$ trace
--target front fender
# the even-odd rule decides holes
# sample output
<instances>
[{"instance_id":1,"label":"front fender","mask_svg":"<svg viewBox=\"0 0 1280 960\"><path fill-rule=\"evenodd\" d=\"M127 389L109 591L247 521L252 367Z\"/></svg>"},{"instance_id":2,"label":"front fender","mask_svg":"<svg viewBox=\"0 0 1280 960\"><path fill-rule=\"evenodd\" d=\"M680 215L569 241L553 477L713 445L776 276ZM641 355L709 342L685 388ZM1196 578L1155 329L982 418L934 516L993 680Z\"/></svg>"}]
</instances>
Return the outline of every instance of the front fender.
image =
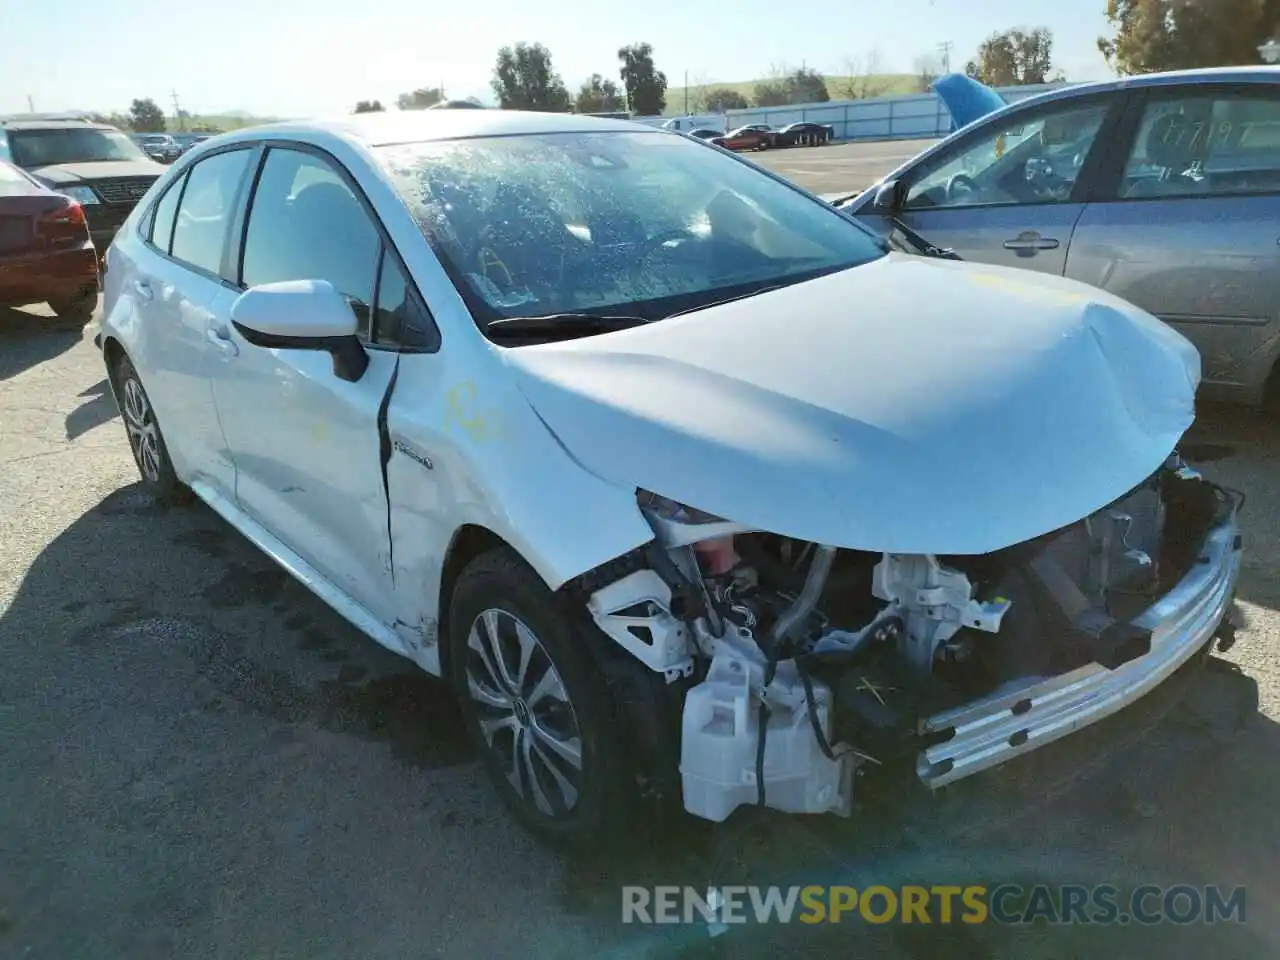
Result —
<instances>
[{"instance_id":1,"label":"front fender","mask_svg":"<svg viewBox=\"0 0 1280 960\"><path fill-rule=\"evenodd\" d=\"M441 614L440 592L445 555L458 530L469 524L487 529L515 549L552 589L653 539L653 532L639 510L633 490L604 481L582 467L569 455L506 377L504 367L495 363L486 377L457 372L463 365L438 354L405 355L386 417L391 448L386 463L398 619L407 624L421 624L429 637Z\"/></svg>"}]
</instances>

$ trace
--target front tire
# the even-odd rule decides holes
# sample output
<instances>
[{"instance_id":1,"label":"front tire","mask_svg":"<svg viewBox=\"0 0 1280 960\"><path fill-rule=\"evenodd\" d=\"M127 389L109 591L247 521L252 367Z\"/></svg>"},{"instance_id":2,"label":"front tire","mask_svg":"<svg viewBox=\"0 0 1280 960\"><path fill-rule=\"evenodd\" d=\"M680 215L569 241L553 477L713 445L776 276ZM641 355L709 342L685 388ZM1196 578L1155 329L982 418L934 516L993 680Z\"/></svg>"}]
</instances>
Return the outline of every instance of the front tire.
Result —
<instances>
[{"instance_id":1,"label":"front tire","mask_svg":"<svg viewBox=\"0 0 1280 960\"><path fill-rule=\"evenodd\" d=\"M60 298L48 301L48 305L59 319L82 325L88 323L92 318L97 302L97 292L87 290L70 297Z\"/></svg>"},{"instance_id":2,"label":"front tire","mask_svg":"<svg viewBox=\"0 0 1280 960\"><path fill-rule=\"evenodd\" d=\"M157 503L167 506L190 503L194 498L193 492L178 479L152 406L135 368L127 356L121 356L114 369L113 380L119 407L134 458L144 485Z\"/></svg>"},{"instance_id":3,"label":"front tire","mask_svg":"<svg viewBox=\"0 0 1280 960\"><path fill-rule=\"evenodd\" d=\"M518 820L539 837L559 846L579 849L605 840L627 804L626 765L606 687L587 646L594 639L584 634L590 627L563 606L538 575L510 550L502 547L476 557L458 577L450 605L449 635L452 682L459 696L470 735L495 786Z\"/></svg>"}]
</instances>

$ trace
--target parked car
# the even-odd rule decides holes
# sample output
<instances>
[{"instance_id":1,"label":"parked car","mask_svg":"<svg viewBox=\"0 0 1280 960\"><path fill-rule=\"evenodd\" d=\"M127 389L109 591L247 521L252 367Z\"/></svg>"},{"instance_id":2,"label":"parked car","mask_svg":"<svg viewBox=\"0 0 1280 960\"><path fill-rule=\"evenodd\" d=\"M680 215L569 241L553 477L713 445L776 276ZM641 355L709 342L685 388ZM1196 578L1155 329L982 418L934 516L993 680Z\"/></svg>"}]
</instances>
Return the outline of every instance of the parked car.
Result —
<instances>
[{"instance_id":1,"label":"parked car","mask_svg":"<svg viewBox=\"0 0 1280 960\"><path fill-rule=\"evenodd\" d=\"M133 135L133 139L152 159L164 164L172 163L182 154L183 148L171 135L163 133L138 133Z\"/></svg>"},{"instance_id":2,"label":"parked car","mask_svg":"<svg viewBox=\"0 0 1280 960\"><path fill-rule=\"evenodd\" d=\"M111 126L76 117L41 117L32 118L16 117L0 119L0 137L12 162L46 185L75 199L82 205L95 247L102 253L106 250L120 225L166 167L149 158L127 135Z\"/></svg>"},{"instance_id":3,"label":"parked car","mask_svg":"<svg viewBox=\"0 0 1280 960\"><path fill-rule=\"evenodd\" d=\"M803 145L824 145L834 139L835 131L833 126L809 121L801 121L784 126L775 131L773 145L780 147Z\"/></svg>"},{"instance_id":4,"label":"parked car","mask_svg":"<svg viewBox=\"0 0 1280 960\"><path fill-rule=\"evenodd\" d=\"M956 112L970 124L912 159L845 205L878 231L895 218L967 260L1001 264L1083 280L1137 304L1182 332L1198 347L1206 367L1201 397L1256 405L1280 403L1280 121L1280 67L1245 67L1154 74L1060 88L1008 106L988 97L994 112L975 118L959 104Z\"/></svg>"},{"instance_id":5,"label":"parked car","mask_svg":"<svg viewBox=\"0 0 1280 960\"><path fill-rule=\"evenodd\" d=\"M705 128L689 130L687 135L700 140L711 140L724 136L724 131L715 129Z\"/></svg>"},{"instance_id":6,"label":"parked car","mask_svg":"<svg viewBox=\"0 0 1280 960\"><path fill-rule=\"evenodd\" d=\"M182 154L196 145L210 138L211 134L178 133L170 135L177 144Z\"/></svg>"},{"instance_id":7,"label":"parked car","mask_svg":"<svg viewBox=\"0 0 1280 960\"><path fill-rule=\"evenodd\" d=\"M468 110L373 114L244 130L178 160L131 216L109 251L100 348L144 487L166 504L200 498L368 636L452 684L482 762L515 815L545 838L584 844L609 833L640 794L679 797L689 812L717 822L745 803L793 812L850 814L855 771L897 770L935 788L1014 758L1118 711L1231 633L1227 617L1240 565L1239 496L1202 479L1178 459L1177 444L1192 421L1199 357L1186 339L1135 306L1081 283L1009 269L892 252L854 218L747 161L658 129L580 116Z\"/></svg>"},{"instance_id":8,"label":"parked car","mask_svg":"<svg viewBox=\"0 0 1280 960\"><path fill-rule=\"evenodd\" d=\"M725 115L708 114L706 115L673 117L661 123L662 129L687 133L695 129L706 128L715 128L722 132L727 128L727 120Z\"/></svg>"},{"instance_id":9,"label":"parked car","mask_svg":"<svg viewBox=\"0 0 1280 960\"><path fill-rule=\"evenodd\" d=\"M710 142L731 150L760 150L767 149L772 141L772 131L765 125L747 125L735 129L717 137L711 138Z\"/></svg>"},{"instance_id":10,"label":"parked car","mask_svg":"<svg viewBox=\"0 0 1280 960\"><path fill-rule=\"evenodd\" d=\"M81 205L66 195L55 192L10 163L0 160L0 307L16 307L45 301L61 319L84 323L89 320L96 305L99 290L98 261Z\"/></svg>"}]
</instances>

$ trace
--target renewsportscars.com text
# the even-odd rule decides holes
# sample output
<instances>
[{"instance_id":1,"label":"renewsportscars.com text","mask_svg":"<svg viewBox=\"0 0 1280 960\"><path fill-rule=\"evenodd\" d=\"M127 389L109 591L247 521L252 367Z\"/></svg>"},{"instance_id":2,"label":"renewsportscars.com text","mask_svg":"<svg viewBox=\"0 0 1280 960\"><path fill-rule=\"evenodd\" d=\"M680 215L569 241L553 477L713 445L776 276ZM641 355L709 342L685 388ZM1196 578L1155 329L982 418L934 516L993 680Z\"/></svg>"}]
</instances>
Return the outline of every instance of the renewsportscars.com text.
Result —
<instances>
[{"instance_id":1,"label":"renewsportscars.com text","mask_svg":"<svg viewBox=\"0 0 1280 960\"><path fill-rule=\"evenodd\" d=\"M861 889L849 886L803 886L781 887L729 886L700 890L688 886L622 887L622 919L623 923L660 924L821 923L1018 924L1145 924L1244 923L1246 919L1246 891L1244 887L1141 885L1127 892L1114 885L1000 885L871 886Z\"/></svg>"}]
</instances>

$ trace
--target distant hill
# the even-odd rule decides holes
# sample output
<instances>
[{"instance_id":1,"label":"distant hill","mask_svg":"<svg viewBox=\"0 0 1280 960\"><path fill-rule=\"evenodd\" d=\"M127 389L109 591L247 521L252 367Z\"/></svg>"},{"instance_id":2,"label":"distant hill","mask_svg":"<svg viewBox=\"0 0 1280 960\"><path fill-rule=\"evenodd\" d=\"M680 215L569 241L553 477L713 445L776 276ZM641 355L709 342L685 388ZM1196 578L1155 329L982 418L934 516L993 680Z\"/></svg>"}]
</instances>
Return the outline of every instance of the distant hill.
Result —
<instances>
[{"instance_id":1,"label":"distant hill","mask_svg":"<svg viewBox=\"0 0 1280 960\"><path fill-rule=\"evenodd\" d=\"M832 100L850 99L844 94L844 88L851 82L862 88L872 91L874 96L889 96L921 92L921 82L919 76L912 74L878 74L867 77L852 78L838 75L823 75ZM754 106L754 90L757 84L769 82L768 78L737 82L711 83L701 86L690 85L688 89L689 112L700 112L695 109L700 91L726 88L734 90L741 94ZM678 116L686 113L685 86L668 86L664 116Z\"/></svg>"},{"instance_id":2,"label":"distant hill","mask_svg":"<svg viewBox=\"0 0 1280 960\"><path fill-rule=\"evenodd\" d=\"M244 111L233 111L228 113L212 114L197 114L189 116L186 120L186 127L191 128L201 126L212 127L222 132L273 122L279 118L256 116ZM178 132L178 125L173 117L166 117L167 131L172 132Z\"/></svg>"}]
</instances>

